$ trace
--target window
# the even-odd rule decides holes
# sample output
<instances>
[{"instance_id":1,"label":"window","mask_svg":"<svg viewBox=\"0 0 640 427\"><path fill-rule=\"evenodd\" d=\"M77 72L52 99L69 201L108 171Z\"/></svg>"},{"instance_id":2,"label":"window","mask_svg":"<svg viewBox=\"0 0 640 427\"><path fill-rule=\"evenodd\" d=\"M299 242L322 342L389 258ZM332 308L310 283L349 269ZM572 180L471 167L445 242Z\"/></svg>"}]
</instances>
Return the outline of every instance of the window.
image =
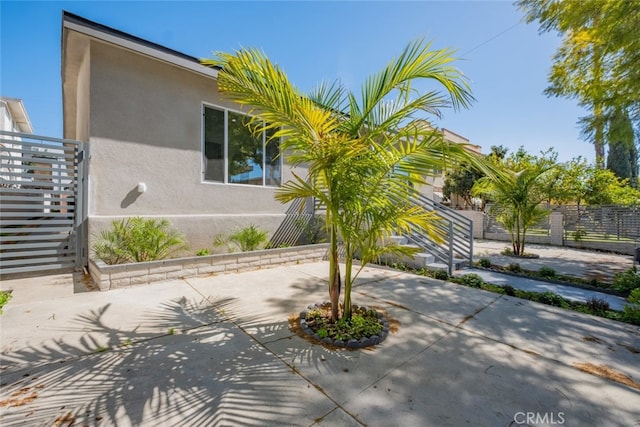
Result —
<instances>
[{"instance_id":1,"label":"window","mask_svg":"<svg viewBox=\"0 0 640 427\"><path fill-rule=\"evenodd\" d=\"M209 181L264 186L279 186L281 182L281 159L279 155L279 141L273 140L269 142L269 134L253 135L247 127L248 117L243 114L223 109L204 107L204 180Z\"/></svg>"}]
</instances>

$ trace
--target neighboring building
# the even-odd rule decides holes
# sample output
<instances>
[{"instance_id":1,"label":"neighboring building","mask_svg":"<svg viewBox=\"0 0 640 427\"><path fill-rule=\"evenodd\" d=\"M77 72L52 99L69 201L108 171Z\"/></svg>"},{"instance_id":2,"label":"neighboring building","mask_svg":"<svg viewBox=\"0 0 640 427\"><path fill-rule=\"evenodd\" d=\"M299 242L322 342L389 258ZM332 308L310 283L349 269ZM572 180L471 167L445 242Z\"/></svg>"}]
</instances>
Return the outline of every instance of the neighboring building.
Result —
<instances>
[{"instance_id":1,"label":"neighboring building","mask_svg":"<svg viewBox=\"0 0 640 427\"><path fill-rule=\"evenodd\" d=\"M21 149L20 137L1 135L0 140L0 180L0 187L13 187L17 186L20 179L22 161L22 157L19 152L15 151ZM0 97L0 130L4 131L30 134L34 133L32 127L22 100L14 98L4 97Z\"/></svg>"},{"instance_id":2,"label":"neighboring building","mask_svg":"<svg viewBox=\"0 0 640 427\"><path fill-rule=\"evenodd\" d=\"M460 198L454 195L452 198L454 200L444 201L443 188L446 171L442 170L439 170L434 172L434 176L428 179L429 184L421 189L421 192L426 196L440 203L447 202L445 203L453 208L457 206L463 207L464 201ZM481 154L481 147L470 143L469 139L459 135L443 127L440 131L441 131L445 140L455 143L464 144L467 149L468 150L474 153Z\"/></svg>"},{"instance_id":3,"label":"neighboring building","mask_svg":"<svg viewBox=\"0 0 640 427\"><path fill-rule=\"evenodd\" d=\"M292 167L278 157L279 147L275 144L264 145L265 138L254 138L243 125L246 109L221 97L216 86L218 70L202 66L196 58L85 19L64 11L62 38L62 63L64 138L88 142L88 194L87 219L90 239L117 219L133 216L165 217L186 236L192 252L203 247L210 247L216 235L228 232L235 227L254 224L273 233L284 220L288 207L276 201L274 195L277 187L292 177ZM424 188L427 196L433 196L433 188ZM467 140L445 130L445 135ZM296 174L306 175L304 169Z\"/></svg>"}]
</instances>

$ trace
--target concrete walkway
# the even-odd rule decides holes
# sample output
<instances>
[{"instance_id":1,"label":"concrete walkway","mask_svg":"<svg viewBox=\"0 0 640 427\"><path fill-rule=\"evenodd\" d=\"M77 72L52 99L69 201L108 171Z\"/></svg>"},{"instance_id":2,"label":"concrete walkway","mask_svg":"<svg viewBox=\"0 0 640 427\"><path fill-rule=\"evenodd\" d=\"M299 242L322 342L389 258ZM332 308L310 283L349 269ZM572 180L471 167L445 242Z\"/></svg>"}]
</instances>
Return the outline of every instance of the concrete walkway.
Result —
<instances>
[{"instance_id":1,"label":"concrete walkway","mask_svg":"<svg viewBox=\"0 0 640 427\"><path fill-rule=\"evenodd\" d=\"M165 282L104 292L74 293L71 275L3 282L2 289L14 288L14 296L2 316L0 422L3 426L30 425L207 426L213 425L432 426L513 426L518 425L633 426L640 421L640 357L640 328L595 317L400 272L366 267L353 291L354 302L386 310L394 330L383 344L371 350L333 351L305 340L290 332L288 318L309 303L325 300L328 263L320 262L244 273ZM589 368L606 369L631 385L582 371Z\"/></svg>"},{"instance_id":2,"label":"concrete walkway","mask_svg":"<svg viewBox=\"0 0 640 427\"><path fill-rule=\"evenodd\" d=\"M624 298L601 292L594 291L571 286L562 285L539 280L516 276L498 272L479 269L467 269L454 272L454 275L459 276L471 273L479 275L485 282L497 285L509 285L517 289L542 293L545 292L552 292L565 298L572 301L586 302L592 298L601 299L607 301L612 310L621 311L628 302Z\"/></svg>"},{"instance_id":3,"label":"concrete walkway","mask_svg":"<svg viewBox=\"0 0 640 427\"><path fill-rule=\"evenodd\" d=\"M634 261L632 256L576 249L571 248L530 244L526 244L524 252L539 255L539 258L533 258L529 259L509 257L501 254L502 250L510 246L510 242L504 242L480 240L474 240L474 261L484 257L489 258L493 264L504 266L514 263L520 264L522 268L530 270L537 270L544 266L552 268L560 274L611 283L616 273L623 272L633 267Z\"/></svg>"},{"instance_id":4,"label":"concrete walkway","mask_svg":"<svg viewBox=\"0 0 640 427\"><path fill-rule=\"evenodd\" d=\"M536 271L543 267L553 268L558 274L583 278L591 278L606 282L611 283L616 273L623 272L633 267L634 263L633 257L629 256L568 248L540 245L527 245L525 249L527 253L536 254L540 258L518 258L506 256L500 253L509 246L509 242L486 241L476 240L474 244L474 261L484 258L489 258L494 265L507 266L512 263L519 263L524 269ZM626 299L605 293L516 276L497 272L478 269L468 269L457 271L455 275L462 275L472 273L477 274L489 283L497 285L510 285L518 289L539 292L552 292L570 300L584 302L592 298L602 299L608 302L611 309L621 311L626 303Z\"/></svg>"}]
</instances>

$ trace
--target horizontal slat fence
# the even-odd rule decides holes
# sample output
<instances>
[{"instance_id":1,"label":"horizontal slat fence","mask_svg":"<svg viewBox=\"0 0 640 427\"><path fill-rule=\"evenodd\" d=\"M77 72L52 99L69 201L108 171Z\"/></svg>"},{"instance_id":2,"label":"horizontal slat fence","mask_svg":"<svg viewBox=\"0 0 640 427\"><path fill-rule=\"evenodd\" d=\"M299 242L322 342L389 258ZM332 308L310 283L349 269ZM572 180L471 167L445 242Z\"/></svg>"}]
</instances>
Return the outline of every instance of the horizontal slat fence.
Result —
<instances>
[{"instance_id":1,"label":"horizontal slat fence","mask_svg":"<svg viewBox=\"0 0 640 427\"><path fill-rule=\"evenodd\" d=\"M81 198L81 186L83 150L81 142L0 131L0 275L64 269L78 267L81 262L80 250Z\"/></svg>"}]
</instances>

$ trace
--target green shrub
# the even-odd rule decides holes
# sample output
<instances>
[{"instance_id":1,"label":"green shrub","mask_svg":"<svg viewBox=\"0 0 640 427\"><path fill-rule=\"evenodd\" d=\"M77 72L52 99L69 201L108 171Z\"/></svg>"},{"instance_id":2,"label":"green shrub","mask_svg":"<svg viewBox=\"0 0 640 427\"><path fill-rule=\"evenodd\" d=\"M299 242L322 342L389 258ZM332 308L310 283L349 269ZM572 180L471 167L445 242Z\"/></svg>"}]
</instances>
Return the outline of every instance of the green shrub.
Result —
<instances>
[{"instance_id":1,"label":"green shrub","mask_svg":"<svg viewBox=\"0 0 640 427\"><path fill-rule=\"evenodd\" d=\"M203 249L199 249L196 253L196 256L207 256L211 254L209 250L206 248L201 248Z\"/></svg>"},{"instance_id":2,"label":"green shrub","mask_svg":"<svg viewBox=\"0 0 640 427\"><path fill-rule=\"evenodd\" d=\"M254 251L263 248L267 240L267 232L252 224L240 229L236 229L231 235L227 236L221 235L217 236L214 242L214 246L225 246L232 253L236 248L243 252ZM230 243L233 243L235 247L230 246Z\"/></svg>"},{"instance_id":3,"label":"green shrub","mask_svg":"<svg viewBox=\"0 0 640 427\"><path fill-rule=\"evenodd\" d=\"M2 309L9 301L12 297L12 293L8 291L0 291L0 314L4 313L3 312Z\"/></svg>"},{"instance_id":4,"label":"green shrub","mask_svg":"<svg viewBox=\"0 0 640 427\"><path fill-rule=\"evenodd\" d=\"M474 273L470 273L465 275L460 278L460 283L470 287L479 288L485 283L483 279L478 275Z\"/></svg>"},{"instance_id":5,"label":"green shrub","mask_svg":"<svg viewBox=\"0 0 640 427\"><path fill-rule=\"evenodd\" d=\"M505 268L509 271L513 272L518 273L522 272L522 268L519 263L511 263Z\"/></svg>"},{"instance_id":6,"label":"green shrub","mask_svg":"<svg viewBox=\"0 0 640 427\"><path fill-rule=\"evenodd\" d=\"M511 296L515 296L516 294L516 290L513 286L506 284L508 285L503 285L502 287L505 294Z\"/></svg>"},{"instance_id":7,"label":"green shrub","mask_svg":"<svg viewBox=\"0 0 640 427\"><path fill-rule=\"evenodd\" d=\"M635 266L630 269L622 273L617 273L614 278L613 289L622 292L629 292L635 289L640 288L640 274Z\"/></svg>"},{"instance_id":8,"label":"green shrub","mask_svg":"<svg viewBox=\"0 0 640 427\"><path fill-rule=\"evenodd\" d=\"M567 304L564 298L552 292L548 291L543 293L538 294L537 299L538 302L558 307L563 307Z\"/></svg>"},{"instance_id":9,"label":"green shrub","mask_svg":"<svg viewBox=\"0 0 640 427\"><path fill-rule=\"evenodd\" d=\"M605 299L594 297L592 297L587 300L585 304L587 308L591 314L602 314L606 313L606 311L610 310L610 305Z\"/></svg>"},{"instance_id":10,"label":"green shrub","mask_svg":"<svg viewBox=\"0 0 640 427\"><path fill-rule=\"evenodd\" d=\"M342 340L346 342L350 338L357 339L377 335L383 328L382 323L378 319L376 310L364 310L360 307L354 306L354 311L350 320L342 318L335 322L331 322L328 316L325 308L321 308L309 310L305 317L308 326L317 334L320 339L327 337L337 340Z\"/></svg>"},{"instance_id":11,"label":"green shrub","mask_svg":"<svg viewBox=\"0 0 640 427\"><path fill-rule=\"evenodd\" d=\"M538 271L538 275L541 277L551 279L556 278L557 276L556 270L550 267L542 266Z\"/></svg>"},{"instance_id":12,"label":"green shrub","mask_svg":"<svg viewBox=\"0 0 640 427\"><path fill-rule=\"evenodd\" d=\"M628 322L633 324L640 325L640 289L634 289L630 294L628 298L629 304L625 304L624 309L624 320Z\"/></svg>"},{"instance_id":13,"label":"green shrub","mask_svg":"<svg viewBox=\"0 0 640 427\"><path fill-rule=\"evenodd\" d=\"M573 232L571 233L575 242L581 242L587 234L587 232L581 227L577 227L577 229Z\"/></svg>"},{"instance_id":14,"label":"green shrub","mask_svg":"<svg viewBox=\"0 0 640 427\"><path fill-rule=\"evenodd\" d=\"M481 267L486 268L490 268L492 265L491 261L489 258L483 257L478 261L478 265Z\"/></svg>"},{"instance_id":15,"label":"green shrub","mask_svg":"<svg viewBox=\"0 0 640 427\"><path fill-rule=\"evenodd\" d=\"M315 215L311 219L303 218L298 218L295 220L295 224L301 231L302 236L305 244L311 244L324 243L328 241L324 217Z\"/></svg>"},{"instance_id":16,"label":"green shrub","mask_svg":"<svg viewBox=\"0 0 640 427\"><path fill-rule=\"evenodd\" d=\"M445 281L449 279L449 275L446 271L442 270L435 270L433 274L433 277L436 279L441 280L445 280Z\"/></svg>"},{"instance_id":17,"label":"green shrub","mask_svg":"<svg viewBox=\"0 0 640 427\"><path fill-rule=\"evenodd\" d=\"M185 247L185 243L182 237L177 231L170 229L169 220L162 219L134 217L117 221L112 221L112 229L102 231L93 246L95 256L108 264L117 264L129 262L137 262L152 261L167 258L176 251Z\"/></svg>"}]
</instances>

